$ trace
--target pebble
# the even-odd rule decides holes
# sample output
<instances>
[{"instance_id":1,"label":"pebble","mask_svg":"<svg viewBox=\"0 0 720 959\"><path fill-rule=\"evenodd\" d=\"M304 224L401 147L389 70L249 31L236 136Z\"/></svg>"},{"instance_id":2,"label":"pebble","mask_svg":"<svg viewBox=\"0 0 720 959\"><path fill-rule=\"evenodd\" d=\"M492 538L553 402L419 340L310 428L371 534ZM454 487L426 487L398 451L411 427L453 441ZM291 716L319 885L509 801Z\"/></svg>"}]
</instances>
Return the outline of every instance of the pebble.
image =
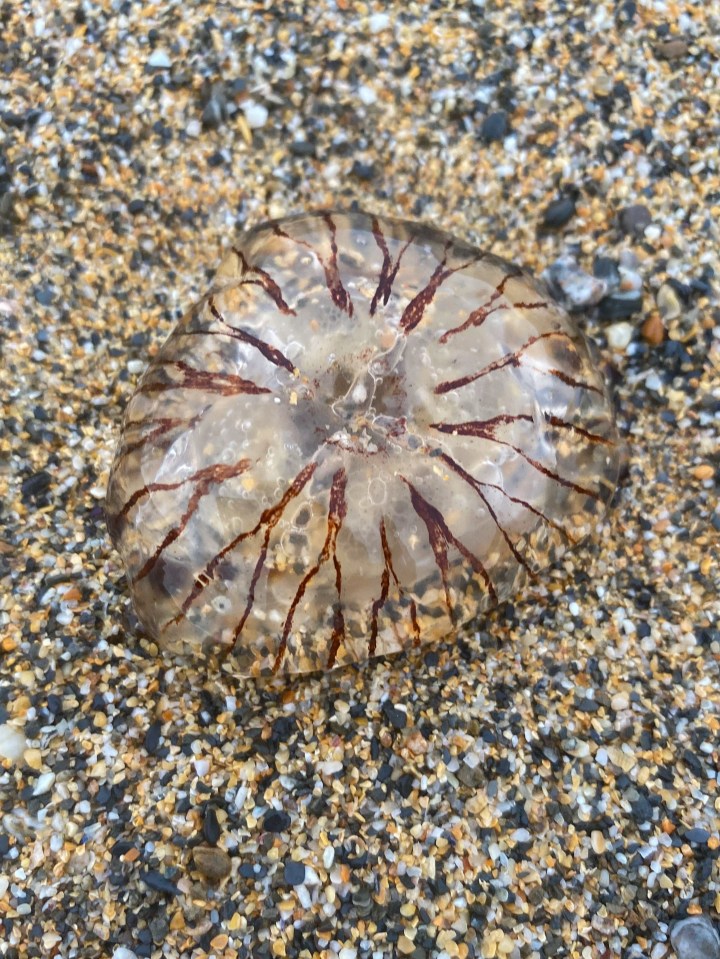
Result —
<instances>
[{"instance_id":1,"label":"pebble","mask_svg":"<svg viewBox=\"0 0 720 959\"><path fill-rule=\"evenodd\" d=\"M368 24L370 32L374 35L390 27L391 19L389 15L385 13L373 13L369 18Z\"/></svg>"},{"instance_id":2,"label":"pebble","mask_svg":"<svg viewBox=\"0 0 720 959\"><path fill-rule=\"evenodd\" d=\"M489 114L484 119L481 125L480 132L480 138L487 143L497 142L504 139L509 129L508 116L505 110L500 110Z\"/></svg>"},{"instance_id":3,"label":"pebble","mask_svg":"<svg viewBox=\"0 0 720 959\"><path fill-rule=\"evenodd\" d=\"M599 315L600 319L605 321L610 320L615 321L625 319L642 310L643 300L642 295L617 293L606 297L600 301L599 308Z\"/></svg>"},{"instance_id":4,"label":"pebble","mask_svg":"<svg viewBox=\"0 0 720 959\"><path fill-rule=\"evenodd\" d=\"M695 479L702 481L710 480L715 476L715 468L709 464L702 464L692 469L692 474Z\"/></svg>"},{"instance_id":5,"label":"pebble","mask_svg":"<svg viewBox=\"0 0 720 959\"><path fill-rule=\"evenodd\" d=\"M159 48L151 53L147 60L147 65L154 69L169 69L173 65L168 53Z\"/></svg>"},{"instance_id":6,"label":"pebble","mask_svg":"<svg viewBox=\"0 0 720 959\"><path fill-rule=\"evenodd\" d=\"M210 882L219 882L230 874L232 862L228 853L218 847L205 845L196 847L192 854L194 865Z\"/></svg>"},{"instance_id":7,"label":"pebble","mask_svg":"<svg viewBox=\"0 0 720 959\"><path fill-rule=\"evenodd\" d=\"M618 322L608 327L606 332L608 343L612 348L618 351L623 352L633 339L634 331L634 327L630 324L626 322Z\"/></svg>"},{"instance_id":8,"label":"pebble","mask_svg":"<svg viewBox=\"0 0 720 959\"><path fill-rule=\"evenodd\" d=\"M606 850L606 842L604 834L599 830L591 830L591 845L596 855L602 855Z\"/></svg>"},{"instance_id":9,"label":"pebble","mask_svg":"<svg viewBox=\"0 0 720 959\"><path fill-rule=\"evenodd\" d=\"M678 959L720 959L720 937L714 924L704 915L690 916L678 922L671 928L670 939Z\"/></svg>"},{"instance_id":10,"label":"pebble","mask_svg":"<svg viewBox=\"0 0 720 959\"><path fill-rule=\"evenodd\" d=\"M663 283L656 294L656 302L661 316L663 320L670 321L679 317L682 311L682 304L678 295L674 288L669 283Z\"/></svg>"},{"instance_id":11,"label":"pebble","mask_svg":"<svg viewBox=\"0 0 720 959\"><path fill-rule=\"evenodd\" d=\"M287 884L293 886L297 886L302 885L305 881L305 876L306 870L304 864L295 860L290 860L285 864L284 871L284 879Z\"/></svg>"},{"instance_id":12,"label":"pebble","mask_svg":"<svg viewBox=\"0 0 720 959\"><path fill-rule=\"evenodd\" d=\"M694 828L687 829L684 834L684 838L690 843L702 845L706 844L712 834L708 830L701 827L692 827Z\"/></svg>"},{"instance_id":13,"label":"pebble","mask_svg":"<svg viewBox=\"0 0 720 959\"><path fill-rule=\"evenodd\" d=\"M27 742L24 734L21 730L14 726L9 724L0 724L0 759L6 759L12 762L20 762L27 747Z\"/></svg>"},{"instance_id":14,"label":"pebble","mask_svg":"<svg viewBox=\"0 0 720 959\"><path fill-rule=\"evenodd\" d=\"M625 235L636 236L642 235L647 226L652 222L652 217L648 208L641 204L634 204L621 210L618 216L619 225L621 230Z\"/></svg>"},{"instance_id":15,"label":"pebble","mask_svg":"<svg viewBox=\"0 0 720 959\"><path fill-rule=\"evenodd\" d=\"M656 46L655 51L659 58L667 60L674 60L685 56L690 48L687 41L682 38L674 37L674 38L666 40Z\"/></svg>"},{"instance_id":16,"label":"pebble","mask_svg":"<svg viewBox=\"0 0 720 959\"><path fill-rule=\"evenodd\" d=\"M130 949L124 946L119 946L114 949L112 956L112 959L138 959L137 954Z\"/></svg>"},{"instance_id":17,"label":"pebble","mask_svg":"<svg viewBox=\"0 0 720 959\"><path fill-rule=\"evenodd\" d=\"M606 256L596 256L593 262L593 276L606 282L608 293L612 292L620 286L620 275L617 262L610 257Z\"/></svg>"},{"instance_id":18,"label":"pebble","mask_svg":"<svg viewBox=\"0 0 720 959\"><path fill-rule=\"evenodd\" d=\"M55 781L55 772L49 771L40 775L36 780L33 789L33 796L37 797L49 792Z\"/></svg>"},{"instance_id":19,"label":"pebble","mask_svg":"<svg viewBox=\"0 0 720 959\"><path fill-rule=\"evenodd\" d=\"M644 322L641 327L641 334L643 339L651 346L659 346L664 340L666 331L662 320L658 312L652 312Z\"/></svg>"},{"instance_id":20,"label":"pebble","mask_svg":"<svg viewBox=\"0 0 720 959\"><path fill-rule=\"evenodd\" d=\"M263 822L263 828L266 832L277 833L284 832L289 828L291 821L290 816L285 812L281 810L271 810L265 816Z\"/></svg>"},{"instance_id":21,"label":"pebble","mask_svg":"<svg viewBox=\"0 0 720 959\"><path fill-rule=\"evenodd\" d=\"M581 269L573 256L564 256L557 259L541 276L547 281L560 300L569 308L580 308L596 304L607 294L609 288L606 281L590 274Z\"/></svg>"},{"instance_id":22,"label":"pebble","mask_svg":"<svg viewBox=\"0 0 720 959\"><path fill-rule=\"evenodd\" d=\"M573 217L576 208L575 201L571 196L565 196L552 201L544 211L542 215L542 223L544 227L551 229L558 228L566 224Z\"/></svg>"},{"instance_id":23,"label":"pebble","mask_svg":"<svg viewBox=\"0 0 720 959\"><path fill-rule=\"evenodd\" d=\"M269 115L267 108L263 105L254 101L250 101L243 105L243 111L247 124L251 130L260 129L266 125Z\"/></svg>"},{"instance_id":24,"label":"pebble","mask_svg":"<svg viewBox=\"0 0 720 959\"><path fill-rule=\"evenodd\" d=\"M413 941L403 934L397 939L397 948L399 953L403 955L411 955L415 949L415 944Z\"/></svg>"},{"instance_id":25,"label":"pebble","mask_svg":"<svg viewBox=\"0 0 720 959\"><path fill-rule=\"evenodd\" d=\"M629 698L627 694L623 692L619 692L612 696L611 701L611 708L616 711L621 711L629 707Z\"/></svg>"}]
</instances>

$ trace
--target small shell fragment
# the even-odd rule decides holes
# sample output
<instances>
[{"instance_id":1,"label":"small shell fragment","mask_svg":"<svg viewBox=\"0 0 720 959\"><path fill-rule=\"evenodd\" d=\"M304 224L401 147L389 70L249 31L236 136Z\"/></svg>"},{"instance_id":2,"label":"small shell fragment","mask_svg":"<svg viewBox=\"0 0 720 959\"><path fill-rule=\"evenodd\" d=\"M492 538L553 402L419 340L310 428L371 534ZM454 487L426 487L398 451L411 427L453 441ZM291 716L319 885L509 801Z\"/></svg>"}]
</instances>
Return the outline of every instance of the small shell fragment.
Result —
<instances>
[{"instance_id":1,"label":"small shell fragment","mask_svg":"<svg viewBox=\"0 0 720 959\"><path fill-rule=\"evenodd\" d=\"M613 410L601 375L576 324L525 271L446 234L414 223L355 213L320 213L267 223L244 234L218 271L210 292L184 316L147 370L129 404L109 484L106 510L111 535L125 565L138 615L152 636L172 652L216 651L241 675L301 672L344 665L445 637L492 605L516 595L526 580L592 531L616 488L620 459Z\"/></svg>"}]
</instances>

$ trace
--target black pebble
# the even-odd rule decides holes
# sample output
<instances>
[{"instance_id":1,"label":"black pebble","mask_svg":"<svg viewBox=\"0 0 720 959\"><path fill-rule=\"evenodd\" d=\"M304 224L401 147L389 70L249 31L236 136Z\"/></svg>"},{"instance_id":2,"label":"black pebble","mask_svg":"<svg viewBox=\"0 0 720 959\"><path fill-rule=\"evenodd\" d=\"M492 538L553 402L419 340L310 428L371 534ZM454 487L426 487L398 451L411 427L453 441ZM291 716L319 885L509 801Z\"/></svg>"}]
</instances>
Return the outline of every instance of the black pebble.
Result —
<instances>
[{"instance_id":1,"label":"black pebble","mask_svg":"<svg viewBox=\"0 0 720 959\"><path fill-rule=\"evenodd\" d=\"M145 201L139 198L131 200L128 204L128 212L133 215L138 214L144 211L145 207Z\"/></svg>"},{"instance_id":2,"label":"black pebble","mask_svg":"<svg viewBox=\"0 0 720 959\"><path fill-rule=\"evenodd\" d=\"M685 840L691 843L700 844L706 844L711 835L709 831L700 827L694 827L685 831L684 836Z\"/></svg>"},{"instance_id":3,"label":"black pebble","mask_svg":"<svg viewBox=\"0 0 720 959\"><path fill-rule=\"evenodd\" d=\"M558 199L550 203L543 213L542 221L544 226L548 228L555 228L563 226L571 219L575 212L575 201L572 197L566 196Z\"/></svg>"},{"instance_id":4,"label":"black pebble","mask_svg":"<svg viewBox=\"0 0 720 959\"><path fill-rule=\"evenodd\" d=\"M619 223L621 231L626 235L640 235L652 221L652 217L648 208L640 204L636 204L627 207L621 210L618 216Z\"/></svg>"},{"instance_id":5,"label":"black pebble","mask_svg":"<svg viewBox=\"0 0 720 959\"><path fill-rule=\"evenodd\" d=\"M24 502L30 499L37 499L47 492L52 482L52 476L45 470L41 470L24 480L21 485L21 496Z\"/></svg>"},{"instance_id":6,"label":"black pebble","mask_svg":"<svg viewBox=\"0 0 720 959\"><path fill-rule=\"evenodd\" d=\"M263 828L266 832L279 833L288 829L291 821L290 817L285 811L272 810L264 816L263 824Z\"/></svg>"},{"instance_id":7,"label":"black pebble","mask_svg":"<svg viewBox=\"0 0 720 959\"><path fill-rule=\"evenodd\" d=\"M315 145L312 141L306 140L295 140L290 146L290 150L291 154L297 157L311 157L315 155Z\"/></svg>"},{"instance_id":8,"label":"black pebble","mask_svg":"<svg viewBox=\"0 0 720 959\"><path fill-rule=\"evenodd\" d=\"M149 726L144 739L144 746L148 754L154 754L159 746L161 735L161 730L162 726L160 722L156 721Z\"/></svg>"},{"instance_id":9,"label":"black pebble","mask_svg":"<svg viewBox=\"0 0 720 959\"><path fill-rule=\"evenodd\" d=\"M140 877L150 889L160 892L175 896L179 895L179 891L176 885L169 879L160 873L153 871L148 871L140 874Z\"/></svg>"},{"instance_id":10,"label":"black pebble","mask_svg":"<svg viewBox=\"0 0 720 959\"><path fill-rule=\"evenodd\" d=\"M631 807L633 816L638 823L647 822L651 822L653 817L653 806L645 797L641 796L636 800L631 803Z\"/></svg>"},{"instance_id":11,"label":"black pebble","mask_svg":"<svg viewBox=\"0 0 720 959\"><path fill-rule=\"evenodd\" d=\"M642 296L633 297L619 296L611 295L603 299L599 305L599 316L601 320L608 321L615 321L625 319L642 310Z\"/></svg>"},{"instance_id":12,"label":"black pebble","mask_svg":"<svg viewBox=\"0 0 720 959\"><path fill-rule=\"evenodd\" d=\"M212 806L207 806L205 810L203 821L203 835L208 844L212 845L216 845L219 840L221 833L220 827L215 810Z\"/></svg>"},{"instance_id":13,"label":"black pebble","mask_svg":"<svg viewBox=\"0 0 720 959\"><path fill-rule=\"evenodd\" d=\"M500 141L506 136L508 129L508 117L506 111L503 110L492 113L485 117L482 123L480 131L480 137L484 142L488 143Z\"/></svg>"},{"instance_id":14,"label":"black pebble","mask_svg":"<svg viewBox=\"0 0 720 959\"><path fill-rule=\"evenodd\" d=\"M382 707L382 711L388 723L394 728L398 730L404 729L407 724L407 715L405 711L399 709L387 700Z\"/></svg>"},{"instance_id":15,"label":"black pebble","mask_svg":"<svg viewBox=\"0 0 720 959\"><path fill-rule=\"evenodd\" d=\"M376 174L376 170L374 164L368 164L355 160L351 169L351 174L361 180L368 181L372 180Z\"/></svg>"},{"instance_id":16,"label":"black pebble","mask_svg":"<svg viewBox=\"0 0 720 959\"><path fill-rule=\"evenodd\" d=\"M284 879L287 884L293 886L301 885L305 880L305 867L302 863L291 860L286 863L284 869Z\"/></svg>"},{"instance_id":17,"label":"black pebble","mask_svg":"<svg viewBox=\"0 0 720 959\"><path fill-rule=\"evenodd\" d=\"M37 301L40 305L49 306L54 302L54 291L50 285L43 285L35 288L34 294Z\"/></svg>"},{"instance_id":18,"label":"black pebble","mask_svg":"<svg viewBox=\"0 0 720 959\"><path fill-rule=\"evenodd\" d=\"M612 286L618 286L620 282L620 276L617 263L611 257L603 256L596 256L593 263L593 274L596 278L605 280Z\"/></svg>"}]
</instances>

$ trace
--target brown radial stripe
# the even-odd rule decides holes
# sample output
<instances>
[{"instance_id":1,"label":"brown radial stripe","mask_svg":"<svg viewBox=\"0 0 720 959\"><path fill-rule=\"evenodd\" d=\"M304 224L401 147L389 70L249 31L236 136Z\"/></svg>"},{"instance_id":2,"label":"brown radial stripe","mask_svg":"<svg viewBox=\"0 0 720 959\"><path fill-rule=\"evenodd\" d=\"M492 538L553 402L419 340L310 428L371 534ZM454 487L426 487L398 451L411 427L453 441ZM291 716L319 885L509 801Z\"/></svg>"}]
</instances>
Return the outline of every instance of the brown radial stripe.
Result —
<instances>
[{"instance_id":1,"label":"brown radial stripe","mask_svg":"<svg viewBox=\"0 0 720 959\"><path fill-rule=\"evenodd\" d=\"M292 315L296 315L295 310L289 307L283 297L281 288L268 272L259 267L249 264L241 250L237 248L233 247L233 251L240 260L242 265L243 273L252 273L257 276L257 280L244 280L243 283L253 283L259 285L273 300L280 311L285 314Z\"/></svg>"},{"instance_id":2,"label":"brown radial stripe","mask_svg":"<svg viewBox=\"0 0 720 959\"><path fill-rule=\"evenodd\" d=\"M442 453L440 457L446 465L465 481L478 494L488 511L496 527L503 537L508 547L517 561L533 576L533 571L524 558L519 552L505 529L500 522L496 513L481 487L480 483L448 454Z\"/></svg>"},{"instance_id":3,"label":"brown radial stripe","mask_svg":"<svg viewBox=\"0 0 720 959\"><path fill-rule=\"evenodd\" d=\"M384 567L381 575L380 596L373 603L371 609L371 627L368 642L368 653L370 658L375 655L378 630L378 618L380 610L384 607L389 592L390 576L392 565L389 546L386 533L384 517L380 521L380 535L384 561Z\"/></svg>"},{"instance_id":4,"label":"brown radial stripe","mask_svg":"<svg viewBox=\"0 0 720 959\"><path fill-rule=\"evenodd\" d=\"M379 302L382 297L383 306L387 304L404 254L408 247L412 244L414 237L410 237L399 252L394 264L377 216L372 216L372 232L376 242L383 255L383 261L377 287L372 299L370 307L370 316L374 316Z\"/></svg>"},{"instance_id":5,"label":"brown radial stripe","mask_svg":"<svg viewBox=\"0 0 720 959\"><path fill-rule=\"evenodd\" d=\"M506 354L484 367L478 372L469 374L452 381L446 381L437 385L434 390L435 394L439 395L469 384L486 375L509 366L520 366L523 354L536 343L542 340L559 337L573 340L567 332L560 330L553 330L529 338L523 345L513 352ZM586 389L595 389L591 385L585 384ZM556 372L548 370L549 374Z\"/></svg>"},{"instance_id":6,"label":"brown radial stripe","mask_svg":"<svg viewBox=\"0 0 720 959\"><path fill-rule=\"evenodd\" d=\"M487 421L472 421L454 424L438 423L431 424L431 428L447 434L469 436L506 446L514 451L536 470L564 486L572 489L577 492L597 500L601 499L600 494L563 477L526 454L522 449L507 441L496 436L494 432L493 420L502 420L506 417L500 416Z\"/></svg>"},{"instance_id":7,"label":"brown radial stripe","mask_svg":"<svg viewBox=\"0 0 720 959\"><path fill-rule=\"evenodd\" d=\"M430 426L446 433L475 436L480 438L495 439L495 429L517 422L537 423L535 417L529 413L520 414L500 414L482 421L468 421L456 424L430 424ZM563 419L542 410L542 416L547 423L557 428L575 432L593 444L614 445L612 441L598 434L593 433Z\"/></svg>"},{"instance_id":8,"label":"brown radial stripe","mask_svg":"<svg viewBox=\"0 0 720 959\"><path fill-rule=\"evenodd\" d=\"M333 560L336 576L336 588L338 599L334 609L333 620L333 629L327 661L326 667L329 669L333 667L341 644L345 638L345 623L341 597L342 585L342 579L341 566L336 553L333 553Z\"/></svg>"},{"instance_id":9,"label":"brown radial stripe","mask_svg":"<svg viewBox=\"0 0 720 959\"><path fill-rule=\"evenodd\" d=\"M506 286L510 279L520 276L522 272L518 267L512 272L505 274L485 304L469 314L466 320L460 325L444 332L439 339L440 343L445 344L451 336L462 332L470 327L479 327L489 315L499 309L512 306L514 304L500 304L493 306L503 294Z\"/></svg>"},{"instance_id":10,"label":"brown radial stripe","mask_svg":"<svg viewBox=\"0 0 720 959\"><path fill-rule=\"evenodd\" d=\"M184 361L159 361L156 366L172 366L181 372L182 377L179 381L170 379L161 383L149 383L140 385L137 392L148 393L164 392L174 389L198 390L219 395L258 394L266 394L272 391L234 374L202 370L192 367Z\"/></svg>"},{"instance_id":11,"label":"brown radial stripe","mask_svg":"<svg viewBox=\"0 0 720 959\"><path fill-rule=\"evenodd\" d=\"M178 524L169 531L155 551L148 559L132 581L137 582L147 576L154 567L165 549L180 536L197 509L202 498L207 495L212 486L222 483L239 475L247 470L251 464L248 459L242 459L234 464L215 464L198 471L191 479L195 486L187 507Z\"/></svg>"},{"instance_id":12,"label":"brown radial stripe","mask_svg":"<svg viewBox=\"0 0 720 959\"><path fill-rule=\"evenodd\" d=\"M214 317L231 331L234 338L256 348L265 358L276 366L284 368L293 374L297 373L295 366L280 350L255 336L227 322L221 313L216 307L212 295L208 301L209 308Z\"/></svg>"},{"instance_id":13,"label":"brown radial stripe","mask_svg":"<svg viewBox=\"0 0 720 959\"><path fill-rule=\"evenodd\" d=\"M403 312L399 326L407 335L414 330L422 320L426 309L433 299L438 289L447 278L455 273L463 270L484 257L485 253L479 253L464 263L452 268L446 266L448 253L452 244L452 240L446 240L443 259L439 262L426 286L408 303Z\"/></svg>"},{"instance_id":14,"label":"brown radial stripe","mask_svg":"<svg viewBox=\"0 0 720 959\"><path fill-rule=\"evenodd\" d=\"M426 500L406 477L400 476L409 488L414 510L423 521L427 530L432 551L441 574L451 621L455 623L455 614L451 607L449 591L448 576L449 567L447 555L447 546L452 544L470 564L474 571L481 576L493 600L497 601L496 590L483 563L450 531L440 511Z\"/></svg>"},{"instance_id":15,"label":"brown radial stripe","mask_svg":"<svg viewBox=\"0 0 720 959\"><path fill-rule=\"evenodd\" d=\"M126 429L140 428L152 424L153 428L138 439L123 446L122 455L127 455L137 450L149 442L162 437L169 432L179 426L187 426L189 430L197 420L198 416L190 418L177 418L161 417L143 421L129 422Z\"/></svg>"},{"instance_id":16,"label":"brown radial stripe","mask_svg":"<svg viewBox=\"0 0 720 959\"><path fill-rule=\"evenodd\" d=\"M327 260L308 242L297 237L292 236L282 229L278 224L273 225L275 234L304 247L315 255L323 270L327 287L333 301L341 310L351 317L353 313L353 305L348 291L344 287L339 272L337 261L336 225L329 213L325 214L323 218L330 232L331 258Z\"/></svg>"},{"instance_id":17,"label":"brown radial stripe","mask_svg":"<svg viewBox=\"0 0 720 959\"><path fill-rule=\"evenodd\" d=\"M265 526L266 536L251 584L254 598L254 588L265 561L270 534L281 518L289 503L299 495L313 475L317 467L317 463L309 463L298 473L277 503L263 511L259 520L253 528L237 535L218 552L206 565L201 573L197 576L192 589L184 601L179 612L175 617L164 624L161 631L165 631L169 626L177 624L186 614L192 604L213 579L215 571L224 558L244 540L253 537ZM239 636L248 615L244 614L240 624L235 631L235 638ZM252 602L245 607L249 613Z\"/></svg>"},{"instance_id":18,"label":"brown radial stripe","mask_svg":"<svg viewBox=\"0 0 720 959\"><path fill-rule=\"evenodd\" d=\"M592 385L584 381L575 379L565 372L555 368L539 368L529 364L523 364L526 368L541 375L551 375L559 379L566 384L575 388L594 392L602 396L603 394L603 389Z\"/></svg>"},{"instance_id":19,"label":"brown radial stripe","mask_svg":"<svg viewBox=\"0 0 720 959\"><path fill-rule=\"evenodd\" d=\"M272 669L272 673L277 673L284 657L296 610L302 599L309 584L327 560L331 557L335 558L336 540L347 512L347 504L345 496L347 481L346 471L342 467L334 474L330 491L326 539L316 563L302 579L297 589L286 618L279 646Z\"/></svg>"}]
</instances>

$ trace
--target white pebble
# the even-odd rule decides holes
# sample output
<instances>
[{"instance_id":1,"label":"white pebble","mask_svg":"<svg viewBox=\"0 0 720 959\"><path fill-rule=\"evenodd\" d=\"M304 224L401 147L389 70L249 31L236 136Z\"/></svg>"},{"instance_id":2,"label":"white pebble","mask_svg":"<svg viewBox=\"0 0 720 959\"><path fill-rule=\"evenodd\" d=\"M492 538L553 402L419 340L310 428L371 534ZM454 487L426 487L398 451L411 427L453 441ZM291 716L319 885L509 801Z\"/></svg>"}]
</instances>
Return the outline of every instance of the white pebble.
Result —
<instances>
[{"instance_id":1,"label":"white pebble","mask_svg":"<svg viewBox=\"0 0 720 959\"><path fill-rule=\"evenodd\" d=\"M260 129L266 124L269 115L267 109L261 104L251 101L244 106L243 110L247 124L252 129Z\"/></svg>"},{"instance_id":2,"label":"white pebble","mask_svg":"<svg viewBox=\"0 0 720 959\"><path fill-rule=\"evenodd\" d=\"M210 764L209 760L205 759L199 759L194 761L195 770L198 777L202 777L208 774L210 768Z\"/></svg>"},{"instance_id":3,"label":"white pebble","mask_svg":"<svg viewBox=\"0 0 720 959\"><path fill-rule=\"evenodd\" d=\"M338 955L338 959L356 959L357 955L357 950L353 947L343 947L340 951Z\"/></svg>"},{"instance_id":4,"label":"white pebble","mask_svg":"<svg viewBox=\"0 0 720 959\"><path fill-rule=\"evenodd\" d=\"M185 131L188 137L196 138L200 136L202 128L201 123L198 119L191 119L186 126Z\"/></svg>"},{"instance_id":5,"label":"white pebble","mask_svg":"<svg viewBox=\"0 0 720 959\"><path fill-rule=\"evenodd\" d=\"M373 89L366 85L361 85L358 90L358 95L362 103L367 106L374 104L377 99L377 95Z\"/></svg>"},{"instance_id":6,"label":"white pebble","mask_svg":"<svg viewBox=\"0 0 720 959\"><path fill-rule=\"evenodd\" d=\"M330 870L333 864L335 856L335 851L333 846L329 845L324 848L323 854L323 865L326 870Z\"/></svg>"},{"instance_id":7,"label":"white pebble","mask_svg":"<svg viewBox=\"0 0 720 959\"><path fill-rule=\"evenodd\" d=\"M127 363L127 369L129 373L135 375L141 373L145 367L145 363L141 360L135 359L131 360Z\"/></svg>"},{"instance_id":8,"label":"white pebble","mask_svg":"<svg viewBox=\"0 0 720 959\"><path fill-rule=\"evenodd\" d=\"M376 13L371 15L368 22L369 28L371 33L376 34L388 28L390 24L390 16L385 13Z\"/></svg>"},{"instance_id":9,"label":"white pebble","mask_svg":"<svg viewBox=\"0 0 720 959\"><path fill-rule=\"evenodd\" d=\"M327 760L329 761L324 761L317 764L317 769L322 775L331 776L341 772L344 768L342 762L338 760Z\"/></svg>"},{"instance_id":10,"label":"white pebble","mask_svg":"<svg viewBox=\"0 0 720 959\"><path fill-rule=\"evenodd\" d=\"M651 390L657 392L661 390L662 386L662 382L660 378L657 373L653 372L646 378L645 383L646 387Z\"/></svg>"},{"instance_id":11,"label":"white pebble","mask_svg":"<svg viewBox=\"0 0 720 959\"><path fill-rule=\"evenodd\" d=\"M152 52L147 61L147 65L155 69L169 69L172 61L166 52L161 49L157 49Z\"/></svg>"},{"instance_id":12,"label":"white pebble","mask_svg":"<svg viewBox=\"0 0 720 959\"><path fill-rule=\"evenodd\" d=\"M24 733L16 727L9 724L2 724L0 727L0 758L8 759L12 762L18 762L22 757L24 752L27 747L27 742Z\"/></svg>"},{"instance_id":13,"label":"white pebble","mask_svg":"<svg viewBox=\"0 0 720 959\"><path fill-rule=\"evenodd\" d=\"M517 828L512 834L512 838L515 842L520 843L524 843L528 842L532 839L530 832L525 828Z\"/></svg>"},{"instance_id":14,"label":"white pebble","mask_svg":"<svg viewBox=\"0 0 720 959\"><path fill-rule=\"evenodd\" d=\"M624 351L631 341L634 334L634 329L632 325L626 322L622 321L610 326L607 330L607 337L609 345L614 349L620 351Z\"/></svg>"},{"instance_id":15,"label":"white pebble","mask_svg":"<svg viewBox=\"0 0 720 959\"><path fill-rule=\"evenodd\" d=\"M112 959L137 959L137 955L131 950L126 947L122 946L117 946L112 955Z\"/></svg>"},{"instance_id":16,"label":"white pebble","mask_svg":"<svg viewBox=\"0 0 720 959\"><path fill-rule=\"evenodd\" d=\"M33 796L39 796L49 791L55 780L55 774L49 771L38 776L33 789Z\"/></svg>"}]
</instances>

